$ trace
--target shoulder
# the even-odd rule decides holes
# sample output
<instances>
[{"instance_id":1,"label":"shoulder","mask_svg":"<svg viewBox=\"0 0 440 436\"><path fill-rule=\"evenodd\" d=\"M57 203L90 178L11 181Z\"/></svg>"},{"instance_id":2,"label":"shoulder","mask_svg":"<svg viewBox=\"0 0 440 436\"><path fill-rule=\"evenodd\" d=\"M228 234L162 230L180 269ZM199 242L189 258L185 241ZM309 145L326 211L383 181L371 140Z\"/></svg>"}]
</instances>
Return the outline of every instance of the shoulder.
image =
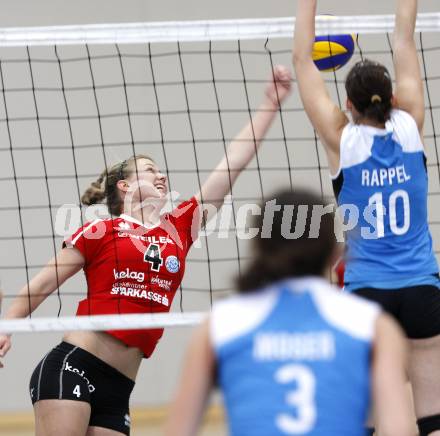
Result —
<instances>
[{"instance_id":1,"label":"shoulder","mask_svg":"<svg viewBox=\"0 0 440 436\"><path fill-rule=\"evenodd\" d=\"M391 112L390 117L390 121L394 124L398 124L402 123L407 126L409 127L413 127L417 128L416 122L412 115L409 113L405 111L398 109L393 109Z\"/></svg>"},{"instance_id":2,"label":"shoulder","mask_svg":"<svg viewBox=\"0 0 440 436\"><path fill-rule=\"evenodd\" d=\"M96 239L96 235L102 235L106 232L109 225L108 222L109 220L97 218L97 219L86 222L82 225L73 233L69 237L65 238L64 244L69 245L73 245L81 238L92 239Z\"/></svg>"},{"instance_id":3,"label":"shoulder","mask_svg":"<svg viewBox=\"0 0 440 436\"><path fill-rule=\"evenodd\" d=\"M424 151L423 142L421 137L415 120L411 114L402 110L394 109L391 113L391 115L389 123L391 124L394 138L402 147L403 151L408 152L413 152Z\"/></svg>"},{"instance_id":4,"label":"shoulder","mask_svg":"<svg viewBox=\"0 0 440 436\"><path fill-rule=\"evenodd\" d=\"M184 216L193 215L195 210L197 210L199 206L199 202L197 200L195 196L194 196L189 199L182 202L176 207L169 212L166 212L163 217L170 220L176 220Z\"/></svg>"},{"instance_id":5,"label":"shoulder","mask_svg":"<svg viewBox=\"0 0 440 436\"><path fill-rule=\"evenodd\" d=\"M340 168L343 169L351 167L366 161L370 156L373 143L373 137L369 135L366 135L361 126L355 124L350 122L344 128L341 136L340 153Z\"/></svg>"},{"instance_id":6,"label":"shoulder","mask_svg":"<svg viewBox=\"0 0 440 436\"><path fill-rule=\"evenodd\" d=\"M311 290L311 295L321 316L330 324L334 327L357 339L368 341L373 340L376 321L381 312L380 306L354 295L343 292L333 286L324 284L315 285Z\"/></svg>"},{"instance_id":7,"label":"shoulder","mask_svg":"<svg viewBox=\"0 0 440 436\"><path fill-rule=\"evenodd\" d=\"M269 288L243 295L238 295L215 302L212 309L210 320L210 331L211 339L215 349L238 337L250 332L269 316L277 301L279 293L276 288Z\"/></svg>"}]
</instances>

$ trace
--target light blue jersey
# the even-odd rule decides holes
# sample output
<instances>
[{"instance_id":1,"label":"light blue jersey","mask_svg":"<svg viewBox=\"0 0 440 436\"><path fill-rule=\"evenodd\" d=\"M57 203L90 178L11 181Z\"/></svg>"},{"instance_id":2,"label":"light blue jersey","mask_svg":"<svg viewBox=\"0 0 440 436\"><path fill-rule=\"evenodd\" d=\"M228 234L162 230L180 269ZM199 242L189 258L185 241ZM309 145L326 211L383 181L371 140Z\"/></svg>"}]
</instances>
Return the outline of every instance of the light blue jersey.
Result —
<instances>
[{"instance_id":1,"label":"light blue jersey","mask_svg":"<svg viewBox=\"0 0 440 436\"><path fill-rule=\"evenodd\" d=\"M428 226L427 209L428 182L423 145L415 121L408 113L398 110L393 110L384 130L369 126L349 124L344 129L341 140L340 155L341 167L333 182L339 205L345 209L345 224L358 223L354 228L346 233L346 262L345 281L349 290L365 287L391 289L426 284L438 284L438 267Z\"/></svg>"},{"instance_id":2,"label":"light blue jersey","mask_svg":"<svg viewBox=\"0 0 440 436\"><path fill-rule=\"evenodd\" d=\"M220 386L223 392L231 436L267 436L298 435L321 436L335 435L342 436L364 436L370 396L370 356L373 336L379 308L374 304L340 292L321 278L305 278L282 282L271 288L244 295L239 295L215 304L211 316L211 339L216 355Z\"/></svg>"}]
</instances>

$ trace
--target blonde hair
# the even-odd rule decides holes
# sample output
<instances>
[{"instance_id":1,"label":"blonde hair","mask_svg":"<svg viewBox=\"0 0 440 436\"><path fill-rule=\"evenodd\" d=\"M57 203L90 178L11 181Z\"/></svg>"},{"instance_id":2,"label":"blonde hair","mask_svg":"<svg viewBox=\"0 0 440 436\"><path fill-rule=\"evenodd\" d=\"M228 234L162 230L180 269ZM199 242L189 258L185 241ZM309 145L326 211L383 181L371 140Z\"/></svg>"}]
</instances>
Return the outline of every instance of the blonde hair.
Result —
<instances>
[{"instance_id":1,"label":"blonde hair","mask_svg":"<svg viewBox=\"0 0 440 436\"><path fill-rule=\"evenodd\" d=\"M134 155L127 159L114 165L108 169L106 168L99 176L97 180L91 183L91 184L85 191L81 197L81 203L85 205L91 205L105 202L111 215L116 216L121 215L123 203L117 185L117 181L127 179L132 173L136 171L136 165L133 164L141 159L147 159L154 162L152 158L146 155Z\"/></svg>"}]
</instances>

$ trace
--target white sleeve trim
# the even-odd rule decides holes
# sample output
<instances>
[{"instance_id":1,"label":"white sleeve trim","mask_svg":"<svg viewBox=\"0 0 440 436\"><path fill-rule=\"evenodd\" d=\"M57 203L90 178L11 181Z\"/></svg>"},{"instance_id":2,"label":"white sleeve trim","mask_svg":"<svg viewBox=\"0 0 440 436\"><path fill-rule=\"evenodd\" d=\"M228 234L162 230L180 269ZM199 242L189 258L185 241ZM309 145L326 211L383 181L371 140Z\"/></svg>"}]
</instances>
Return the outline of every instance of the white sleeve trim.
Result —
<instances>
[{"instance_id":1,"label":"white sleeve trim","mask_svg":"<svg viewBox=\"0 0 440 436\"><path fill-rule=\"evenodd\" d=\"M340 152L340 168L337 174L332 178L336 179L342 170L357 165L366 161L371 155L371 150L373 143L373 136L369 134L363 126L350 123L345 126L341 137Z\"/></svg>"},{"instance_id":2,"label":"white sleeve trim","mask_svg":"<svg viewBox=\"0 0 440 436\"><path fill-rule=\"evenodd\" d=\"M279 292L275 289L269 289L261 290L251 294L234 296L215 303L212 310L210 321L210 334L212 346L216 350L227 343L250 332L269 316L278 299Z\"/></svg>"},{"instance_id":3,"label":"white sleeve trim","mask_svg":"<svg viewBox=\"0 0 440 436\"><path fill-rule=\"evenodd\" d=\"M78 240L85 232L98 223L99 222L104 220L100 219L96 219L86 227L79 233L75 237L72 241L68 241L67 240L66 245L74 246L75 244Z\"/></svg>"},{"instance_id":4,"label":"white sleeve trim","mask_svg":"<svg viewBox=\"0 0 440 436\"><path fill-rule=\"evenodd\" d=\"M402 110L394 109L391 114L391 122L393 127L394 137L397 142L402 146L404 152L409 153L424 151L423 142L418 129L416 122L412 116L412 115Z\"/></svg>"},{"instance_id":5,"label":"white sleeve trim","mask_svg":"<svg viewBox=\"0 0 440 436\"><path fill-rule=\"evenodd\" d=\"M336 328L357 339L365 341L370 341L374 338L376 321L381 311L378 305L355 296L331 289L329 286L316 286L312 289L311 294L322 317L328 322Z\"/></svg>"}]
</instances>

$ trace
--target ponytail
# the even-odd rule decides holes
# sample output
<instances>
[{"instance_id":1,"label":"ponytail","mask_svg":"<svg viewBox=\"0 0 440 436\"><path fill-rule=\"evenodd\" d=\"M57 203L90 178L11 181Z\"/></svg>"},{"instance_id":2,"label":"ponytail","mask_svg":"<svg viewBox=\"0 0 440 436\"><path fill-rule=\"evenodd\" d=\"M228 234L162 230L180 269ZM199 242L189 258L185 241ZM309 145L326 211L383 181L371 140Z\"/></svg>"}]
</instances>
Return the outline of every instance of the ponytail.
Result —
<instances>
[{"instance_id":1,"label":"ponytail","mask_svg":"<svg viewBox=\"0 0 440 436\"><path fill-rule=\"evenodd\" d=\"M389 120L391 109L392 109L391 105L391 101L384 103L380 95L375 94L370 98L370 103L365 110L363 114L365 118L374 120L382 124Z\"/></svg>"},{"instance_id":2,"label":"ponytail","mask_svg":"<svg viewBox=\"0 0 440 436\"><path fill-rule=\"evenodd\" d=\"M90 186L86 190L81 197L81 203L85 205L92 205L102 203L106 196L105 189L102 185L107 171L103 171L100 175L96 181L92 182Z\"/></svg>"}]
</instances>

